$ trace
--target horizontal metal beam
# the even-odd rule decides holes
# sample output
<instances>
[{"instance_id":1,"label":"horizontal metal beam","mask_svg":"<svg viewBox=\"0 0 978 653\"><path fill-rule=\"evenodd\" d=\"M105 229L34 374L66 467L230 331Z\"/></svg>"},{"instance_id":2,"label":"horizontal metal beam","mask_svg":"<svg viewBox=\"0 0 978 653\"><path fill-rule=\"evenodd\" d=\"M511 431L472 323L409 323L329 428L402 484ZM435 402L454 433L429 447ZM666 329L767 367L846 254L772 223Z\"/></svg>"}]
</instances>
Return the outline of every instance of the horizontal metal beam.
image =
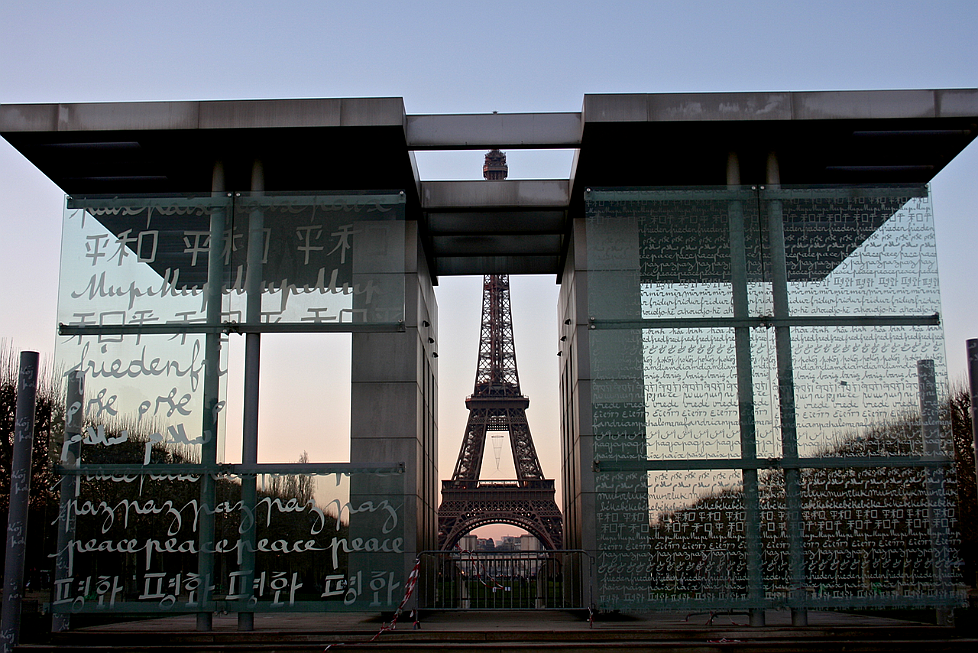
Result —
<instances>
[{"instance_id":1,"label":"horizontal metal beam","mask_svg":"<svg viewBox=\"0 0 978 653\"><path fill-rule=\"evenodd\" d=\"M427 181L421 183L423 209L431 211L440 210L449 211L478 211L493 208L535 208L566 209L570 202L570 185L569 180L550 180L452 181Z\"/></svg>"},{"instance_id":2,"label":"horizontal metal beam","mask_svg":"<svg viewBox=\"0 0 978 653\"><path fill-rule=\"evenodd\" d=\"M561 113L461 114L435 115L411 115L407 117L406 128L407 145L409 149L418 150L488 149L496 148L515 149L551 149L574 148L580 146L582 131L582 117L580 112Z\"/></svg>"},{"instance_id":3,"label":"horizontal metal beam","mask_svg":"<svg viewBox=\"0 0 978 653\"><path fill-rule=\"evenodd\" d=\"M886 197L928 197L928 191L925 185L908 184L910 185L833 187L827 188L809 187L787 188L771 188L763 185L745 186L730 188L706 188L672 189L641 188L624 190L620 189L588 188L585 192L585 199L589 201L743 201L770 200L851 199Z\"/></svg>"},{"instance_id":4,"label":"horizontal metal beam","mask_svg":"<svg viewBox=\"0 0 978 653\"><path fill-rule=\"evenodd\" d=\"M946 467L954 463L952 458L944 456L925 457L921 456L892 456L854 457L815 457L790 460L779 458L753 459L754 460L724 458L706 459L607 460L596 460L593 464L593 472L716 470L785 469L829 469L890 467L907 468L923 468Z\"/></svg>"},{"instance_id":5,"label":"horizontal metal beam","mask_svg":"<svg viewBox=\"0 0 978 653\"><path fill-rule=\"evenodd\" d=\"M88 475L111 476L155 475L164 476L212 474L219 475L281 474L306 474L310 475L367 473L382 474L404 474L405 468L404 463L293 463L227 464L209 465L185 463L179 464L163 464L158 463L145 465L133 464L86 464L76 467L54 466L55 473L61 475L84 476Z\"/></svg>"},{"instance_id":6,"label":"horizontal metal beam","mask_svg":"<svg viewBox=\"0 0 978 653\"><path fill-rule=\"evenodd\" d=\"M796 316L785 318L764 317L742 318L725 317L697 318L662 318L627 320L609 320L590 318L588 324L590 330L640 329L661 329L678 328L683 329L706 328L769 327L881 327L904 326L939 326L941 322L939 313L925 316Z\"/></svg>"},{"instance_id":7,"label":"horizontal metal beam","mask_svg":"<svg viewBox=\"0 0 978 653\"><path fill-rule=\"evenodd\" d=\"M518 256L439 256L436 260L436 274L440 276L463 275L503 274L550 274L559 269L559 256L534 255L536 256L522 255Z\"/></svg>"},{"instance_id":8,"label":"horizontal metal beam","mask_svg":"<svg viewBox=\"0 0 978 653\"><path fill-rule=\"evenodd\" d=\"M434 235L432 239L435 256L498 256L551 255L556 256L560 255L562 238L559 234L521 234L517 235L490 236L472 235L456 235L448 236Z\"/></svg>"},{"instance_id":9,"label":"horizontal metal beam","mask_svg":"<svg viewBox=\"0 0 978 653\"><path fill-rule=\"evenodd\" d=\"M324 193L288 193L253 195L246 193L228 193L217 196L186 196L164 197L142 196L114 197L86 196L68 196L66 205L68 209L109 210L121 211L137 208L194 208L229 209L233 207L239 209L265 207L270 208L308 206L321 206L342 208L381 207L406 203L405 191L393 190L387 193L366 193L360 194L348 192Z\"/></svg>"},{"instance_id":10,"label":"horizontal metal beam","mask_svg":"<svg viewBox=\"0 0 978 653\"><path fill-rule=\"evenodd\" d=\"M377 333L405 332L405 325L403 321L386 323L264 323L253 325L229 322L218 325L210 325L186 323L126 325L71 325L59 324L58 334L64 336L150 335L158 334L221 333Z\"/></svg>"},{"instance_id":11,"label":"horizontal metal beam","mask_svg":"<svg viewBox=\"0 0 978 653\"><path fill-rule=\"evenodd\" d=\"M518 210L432 212L428 213L428 228L435 235L486 234L496 235L542 233L551 233L562 234L566 227L566 211L562 210Z\"/></svg>"},{"instance_id":12,"label":"horizontal metal beam","mask_svg":"<svg viewBox=\"0 0 978 653\"><path fill-rule=\"evenodd\" d=\"M978 114L978 89L940 89L936 90L901 90L719 93L585 94L583 116L586 123L615 122L705 122L835 120L882 120L908 118L913 119L969 117Z\"/></svg>"},{"instance_id":13,"label":"horizontal metal beam","mask_svg":"<svg viewBox=\"0 0 978 653\"><path fill-rule=\"evenodd\" d=\"M402 126L405 122L404 99L397 97L382 98L329 98L155 102L30 104L6 104L0 107L0 133L48 131L53 132L71 132L260 129L324 127Z\"/></svg>"}]
</instances>

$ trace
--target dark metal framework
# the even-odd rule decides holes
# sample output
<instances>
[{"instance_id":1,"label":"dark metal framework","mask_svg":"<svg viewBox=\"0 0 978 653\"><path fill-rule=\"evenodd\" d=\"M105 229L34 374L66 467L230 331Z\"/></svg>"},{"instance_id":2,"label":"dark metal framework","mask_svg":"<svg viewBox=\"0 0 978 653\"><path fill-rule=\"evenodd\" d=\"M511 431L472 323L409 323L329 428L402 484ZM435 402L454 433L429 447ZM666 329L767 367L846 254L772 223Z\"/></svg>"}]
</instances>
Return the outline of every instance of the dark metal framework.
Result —
<instances>
[{"instance_id":1,"label":"dark metal framework","mask_svg":"<svg viewBox=\"0 0 978 653\"><path fill-rule=\"evenodd\" d=\"M530 400L521 394L513 335L508 275L485 275L479 356L473 394L465 400L470 413L452 480L443 482L442 503L438 513L439 529L439 548L452 548L464 534L479 526L492 523L508 523L525 529L539 539L547 549L560 549L562 542L562 517L554 499L554 481L545 479L532 440L525 412ZM488 431L508 431L517 479L513 481L482 482L480 476L485 447L486 437Z\"/></svg>"}]
</instances>

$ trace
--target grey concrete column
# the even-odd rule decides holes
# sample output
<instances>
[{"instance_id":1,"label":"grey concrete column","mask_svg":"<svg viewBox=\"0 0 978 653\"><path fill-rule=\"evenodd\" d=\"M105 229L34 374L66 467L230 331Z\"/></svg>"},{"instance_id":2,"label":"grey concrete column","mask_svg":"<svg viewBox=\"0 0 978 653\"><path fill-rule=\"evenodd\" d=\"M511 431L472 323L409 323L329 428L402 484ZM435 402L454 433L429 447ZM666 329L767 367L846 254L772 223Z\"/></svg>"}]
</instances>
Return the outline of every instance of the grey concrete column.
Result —
<instances>
[{"instance_id":1,"label":"grey concrete column","mask_svg":"<svg viewBox=\"0 0 978 653\"><path fill-rule=\"evenodd\" d=\"M619 218L586 222L586 292L578 295L578 312L586 311L583 320L588 359L579 380L588 379L586 391L581 393L581 402L588 401L586 422L582 417L580 428L582 457L601 463L636 462L643 466L648 456L646 425L648 419L645 394L645 351L641 328L615 329L589 329L590 320L636 320L642 317L640 214L636 213ZM644 471L602 471L590 475L591 487L582 489L584 503L583 520L593 522L596 560L596 595L599 608L640 609L648 603L651 580L651 560L649 548L649 502L648 473Z\"/></svg>"},{"instance_id":2,"label":"grey concrete column","mask_svg":"<svg viewBox=\"0 0 978 653\"><path fill-rule=\"evenodd\" d=\"M786 527L789 543L789 603L792 613L792 626L806 626L808 622L807 611L803 605L806 595L806 581L804 557L803 520L801 501L800 470L789 465L798 461L796 417L790 328L786 326L775 326L779 403L781 422L782 457L788 465L784 471L785 483ZM774 319L785 319L789 317L789 306L787 268L781 200L767 200L765 208L767 213L768 223ZM772 151L767 158L767 184L773 189L780 188L780 174L777 156Z\"/></svg>"},{"instance_id":3,"label":"grey concrete column","mask_svg":"<svg viewBox=\"0 0 978 653\"><path fill-rule=\"evenodd\" d=\"M741 452L741 458L746 461L756 461L756 434L753 380L749 327L735 327L735 345ZM742 470L745 508L745 536L748 582L748 597L752 606L761 604L764 597L758 480L758 473L756 468ZM746 242L743 203L735 200L729 203L728 212L733 313L735 318L749 318ZM727 167L727 188L738 189L741 183L739 161L735 153L729 153ZM762 607L750 608L750 625L755 626L765 626L765 613Z\"/></svg>"},{"instance_id":4,"label":"grey concrete column","mask_svg":"<svg viewBox=\"0 0 978 653\"><path fill-rule=\"evenodd\" d=\"M587 308L586 224L583 218L573 220L567 258L561 278L558 303L559 334L558 349L561 381L560 385L562 498L564 549L584 549L591 558L584 560L569 556L565 573L566 582L565 595L586 597L590 605L593 601L593 589L596 581L594 566L588 562L596 558L597 548L594 504L593 435L592 431Z\"/></svg>"},{"instance_id":5,"label":"grey concrete column","mask_svg":"<svg viewBox=\"0 0 978 653\"><path fill-rule=\"evenodd\" d=\"M216 486L213 471L201 475L201 510L199 524L198 580L199 584L198 593L202 611L197 613L197 631L208 631L212 630L212 613L203 611L203 607L212 600L212 588L215 582L214 559ZM221 333L207 333L205 337L205 352L202 432L205 436L201 451L201 463L205 466L212 466L217 464L218 432L218 417L220 397L220 375ZM223 249L226 215L225 209L214 209L210 218L206 298L206 325L221 325L223 297ZM215 162L212 178L212 195L216 197L226 196L223 162Z\"/></svg>"},{"instance_id":6,"label":"grey concrete column","mask_svg":"<svg viewBox=\"0 0 978 653\"><path fill-rule=\"evenodd\" d=\"M84 372L77 370L68 375L65 410L65 430L59 464L66 468L78 469L81 458L81 443L80 438L84 422ZM76 517L69 508L72 500L77 498L79 488L78 475L66 474L60 478L59 515L57 526L57 555L55 565L55 587L58 587L57 581L72 577L71 555L68 548L75 537ZM61 632L70 629L70 614L55 612L52 616L52 632ZM79 436L79 441L73 442L74 436Z\"/></svg>"},{"instance_id":7,"label":"grey concrete column","mask_svg":"<svg viewBox=\"0 0 978 653\"><path fill-rule=\"evenodd\" d=\"M247 333L245 345L242 439L242 464L258 464L258 440L260 361L261 333ZM241 585L236 592L240 595L252 596L255 567L257 480L256 474L246 474L241 477L242 524L239 535L241 541L238 579ZM246 325L258 325L261 321L264 238L264 216L261 208L255 207L249 215L246 286ZM251 188L253 198L264 193L264 172L261 160L255 160L252 167ZM238 612L238 631L250 631L254 629L254 612Z\"/></svg>"},{"instance_id":8,"label":"grey concrete column","mask_svg":"<svg viewBox=\"0 0 978 653\"><path fill-rule=\"evenodd\" d=\"M351 402L351 439L350 460L354 463L405 464L405 474L387 479L391 484L390 494L398 493L403 483L404 579L409 575L419 551L436 548L437 460L437 309L433 288L415 222L377 222L372 225L361 221L357 227L363 231L354 265L354 286L387 274L401 276L404 284L403 306L386 305L395 295L375 296L371 313L378 316L403 311L405 331L390 333L353 333L352 338ZM387 251L382 247L374 247L363 238L384 238L385 231L404 227L404 268L396 271L390 258L369 253ZM351 503L358 504L360 496L374 498L388 490L381 485L386 479L355 475L351 480ZM350 528L351 538L362 527L351 516ZM356 554L349 557L351 572L359 563ZM365 513L358 520L370 524L370 516ZM416 601L413 597L406 609L413 609Z\"/></svg>"},{"instance_id":9,"label":"grey concrete column","mask_svg":"<svg viewBox=\"0 0 978 653\"><path fill-rule=\"evenodd\" d=\"M3 587L2 626L0 633L0 649L5 653L11 652L19 641L24 583L24 570L27 547L29 498L30 492L32 451L35 419L35 405L38 370L38 352L22 351L20 357L14 429L14 439L10 469L11 484L10 488Z\"/></svg>"},{"instance_id":10,"label":"grey concrete column","mask_svg":"<svg viewBox=\"0 0 978 653\"><path fill-rule=\"evenodd\" d=\"M592 556L597 552L593 516L594 473L593 468L593 437L591 429L591 406L588 335L586 249L586 226L583 218L573 220L572 232L560 285L558 315L560 323L561 407L563 503L565 549L586 549ZM585 500L591 504L584 508Z\"/></svg>"}]
</instances>

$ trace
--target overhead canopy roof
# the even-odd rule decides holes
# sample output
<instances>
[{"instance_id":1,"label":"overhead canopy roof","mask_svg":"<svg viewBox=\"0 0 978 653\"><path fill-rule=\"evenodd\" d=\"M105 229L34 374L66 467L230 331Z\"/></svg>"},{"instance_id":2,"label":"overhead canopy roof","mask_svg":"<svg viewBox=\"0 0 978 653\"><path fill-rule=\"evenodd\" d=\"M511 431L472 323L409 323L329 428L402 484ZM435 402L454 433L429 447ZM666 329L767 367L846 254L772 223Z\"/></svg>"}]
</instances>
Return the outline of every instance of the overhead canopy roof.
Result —
<instances>
[{"instance_id":1,"label":"overhead canopy roof","mask_svg":"<svg viewBox=\"0 0 978 653\"><path fill-rule=\"evenodd\" d=\"M559 273L571 218L583 210L584 188L634 186L713 186L725 184L728 152L739 154L743 183L763 183L766 157L773 150L779 157L782 184L926 183L978 135L978 89L952 90L586 95L581 112L520 114L406 115L402 98L375 98L14 105L0 105L0 134L68 194L209 192L214 161L224 160L228 190L249 190L252 161L262 159L266 191L405 189L409 218L418 220L434 276L491 273ZM578 149L574 167L567 179L528 181L419 181L414 150L492 149Z\"/></svg>"}]
</instances>

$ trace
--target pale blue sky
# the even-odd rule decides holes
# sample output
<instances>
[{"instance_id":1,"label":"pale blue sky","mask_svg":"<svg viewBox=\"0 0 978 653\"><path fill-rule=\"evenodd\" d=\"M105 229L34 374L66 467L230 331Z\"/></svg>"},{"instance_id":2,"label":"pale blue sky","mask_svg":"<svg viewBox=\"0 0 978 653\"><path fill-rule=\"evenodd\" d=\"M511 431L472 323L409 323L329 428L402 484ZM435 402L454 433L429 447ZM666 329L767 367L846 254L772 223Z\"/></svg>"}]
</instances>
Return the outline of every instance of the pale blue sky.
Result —
<instances>
[{"instance_id":1,"label":"pale blue sky","mask_svg":"<svg viewBox=\"0 0 978 653\"><path fill-rule=\"evenodd\" d=\"M359 96L403 96L408 113L579 111L584 93L937 88L978 86L978 1L884 2L848 1L693 2L485 2L258 2L176 1L60 2L7 0L0 4L0 102L69 102ZM0 275L1 336L21 349L53 350L62 193L5 142L0 142ZM978 276L978 145L973 145L933 181L949 367L953 378L963 375L965 338L978 337L978 305L973 288ZM557 476L557 368L553 279L523 279L513 286L517 344L524 391L534 399L528 416L548 475ZM441 476L450 475L466 415L462 398L471 391L475 363L480 289L478 280L445 280L437 293L441 311ZM510 153L511 177L567 177L570 154ZM479 178L482 152L420 158L424 178Z\"/></svg>"}]
</instances>

